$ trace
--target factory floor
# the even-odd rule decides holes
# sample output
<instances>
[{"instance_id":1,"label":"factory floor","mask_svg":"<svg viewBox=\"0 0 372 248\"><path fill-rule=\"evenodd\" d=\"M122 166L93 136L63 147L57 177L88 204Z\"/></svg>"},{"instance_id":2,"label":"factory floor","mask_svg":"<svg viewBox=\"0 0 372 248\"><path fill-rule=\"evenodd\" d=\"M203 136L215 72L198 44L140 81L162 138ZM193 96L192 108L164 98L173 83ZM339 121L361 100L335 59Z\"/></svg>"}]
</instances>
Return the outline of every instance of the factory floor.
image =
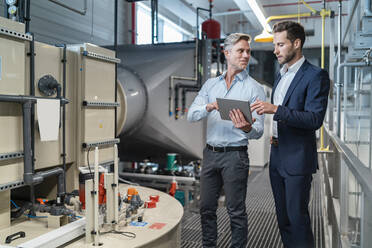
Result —
<instances>
[{"instance_id":1,"label":"factory floor","mask_svg":"<svg viewBox=\"0 0 372 248\"><path fill-rule=\"evenodd\" d=\"M249 178L246 202L249 230L247 247L254 248L281 248L283 247L277 225L275 211L274 202L269 179L269 171L267 167L260 170L252 170ZM314 175L309 209L316 244L315 248L325 248L325 240L323 223L322 204L320 177L320 172ZM197 208L194 207L184 213L182 224L181 248L202 248L202 243L200 219ZM231 238L229 218L225 207L222 206L217 209L218 223L218 248L225 248L229 247Z\"/></svg>"}]
</instances>

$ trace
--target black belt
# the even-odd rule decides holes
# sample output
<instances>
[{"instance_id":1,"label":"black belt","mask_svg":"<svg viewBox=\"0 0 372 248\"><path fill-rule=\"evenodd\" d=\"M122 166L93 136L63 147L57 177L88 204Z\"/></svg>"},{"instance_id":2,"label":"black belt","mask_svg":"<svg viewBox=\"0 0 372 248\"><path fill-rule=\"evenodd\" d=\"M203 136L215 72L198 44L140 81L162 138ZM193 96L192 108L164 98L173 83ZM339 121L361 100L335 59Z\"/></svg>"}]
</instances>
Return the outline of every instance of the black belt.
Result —
<instances>
[{"instance_id":1,"label":"black belt","mask_svg":"<svg viewBox=\"0 0 372 248\"><path fill-rule=\"evenodd\" d=\"M247 146L233 146L219 147L215 147L208 144L206 146L208 149L213 151L214 152L222 152L239 151L247 151Z\"/></svg>"},{"instance_id":2,"label":"black belt","mask_svg":"<svg viewBox=\"0 0 372 248\"><path fill-rule=\"evenodd\" d=\"M278 146L279 142L278 143L278 138L274 137L272 137L272 143L271 144L275 146Z\"/></svg>"}]
</instances>

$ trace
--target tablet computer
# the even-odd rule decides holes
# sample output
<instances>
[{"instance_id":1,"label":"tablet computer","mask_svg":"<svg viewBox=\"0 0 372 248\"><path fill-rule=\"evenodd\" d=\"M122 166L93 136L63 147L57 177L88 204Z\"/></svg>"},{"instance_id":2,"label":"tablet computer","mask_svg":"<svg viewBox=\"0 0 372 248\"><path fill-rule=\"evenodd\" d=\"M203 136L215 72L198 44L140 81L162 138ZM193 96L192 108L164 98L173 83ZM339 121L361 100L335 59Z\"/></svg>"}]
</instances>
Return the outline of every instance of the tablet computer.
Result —
<instances>
[{"instance_id":1,"label":"tablet computer","mask_svg":"<svg viewBox=\"0 0 372 248\"><path fill-rule=\"evenodd\" d=\"M216 98L220 113L221 119L226 120L231 120L229 116L229 112L233 109L239 109L243 114L245 118L248 122L252 124L252 116L250 108L250 102L248 101L230 99L222 98Z\"/></svg>"}]
</instances>

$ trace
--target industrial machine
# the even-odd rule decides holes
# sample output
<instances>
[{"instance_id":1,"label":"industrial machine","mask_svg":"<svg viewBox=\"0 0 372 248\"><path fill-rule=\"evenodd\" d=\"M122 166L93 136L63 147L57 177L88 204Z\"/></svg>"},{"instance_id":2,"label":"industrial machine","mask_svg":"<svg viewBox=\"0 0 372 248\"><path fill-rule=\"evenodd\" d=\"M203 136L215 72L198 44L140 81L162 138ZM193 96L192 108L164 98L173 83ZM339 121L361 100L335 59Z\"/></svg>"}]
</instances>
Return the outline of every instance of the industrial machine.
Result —
<instances>
[{"instance_id":1,"label":"industrial machine","mask_svg":"<svg viewBox=\"0 0 372 248\"><path fill-rule=\"evenodd\" d=\"M115 108L120 106L120 110L128 109L125 101L115 101L115 64L121 61L115 57L114 51L91 44L54 46L34 41L33 35L25 32L25 24L0 17L0 171L1 175L0 180L0 243L20 247L57 247L85 234L85 243L100 244L100 230L104 224L107 232L121 233L120 229L123 225L128 225L132 215L142 204L132 209L129 201L125 207L125 189L118 182L118 152L117 145L120 141L115 134ZM177 206L176 218L169 225L168 235L177 240L173 235L178 229L183 210L175 200L169 196ZM118 111L118 118L124 126L126 111ZM163 203L172 204L165 199ZM75 191L80 188L80 192Z\"/></svg>"}]
</instances>

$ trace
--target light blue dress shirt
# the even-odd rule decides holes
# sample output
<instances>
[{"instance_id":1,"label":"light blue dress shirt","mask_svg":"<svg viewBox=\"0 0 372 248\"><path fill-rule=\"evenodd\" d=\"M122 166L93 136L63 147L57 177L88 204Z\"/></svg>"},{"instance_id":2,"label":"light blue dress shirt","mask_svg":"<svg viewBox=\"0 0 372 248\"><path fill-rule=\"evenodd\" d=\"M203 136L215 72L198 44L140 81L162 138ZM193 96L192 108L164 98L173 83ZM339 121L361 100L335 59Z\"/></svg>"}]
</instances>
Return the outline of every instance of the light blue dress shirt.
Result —
<instances>
[{"instance_id":1,"label":"light blue dress shirt","mask_svg":"<svg viewBox=\"0 0 372 248\"><path fill-rule=\"evenodd\" d=\"M217 146L221 147L226 146L244 146L248 145L248 139L257 139L262 136L264 127L264 115L259 115L255 112L251 113L253 117L256 118L256 122L252 125L252 129L248 134L239 129L234 127L232 121L222 120L218 111L214 110L209 113L206 109L206 105L216 101L216 98L224 98L240 100L248 100L252 104L258 99L265 101L265 94L262 86L258 82L248 75L248 72L244 70L235 76L230 88L228 90L225 80L226 71L221 76L207 80L202 87L188 111L187 119L191 122L195 122L207 117L207 143L212 146Z\"/></svg>"}]
</instances>

